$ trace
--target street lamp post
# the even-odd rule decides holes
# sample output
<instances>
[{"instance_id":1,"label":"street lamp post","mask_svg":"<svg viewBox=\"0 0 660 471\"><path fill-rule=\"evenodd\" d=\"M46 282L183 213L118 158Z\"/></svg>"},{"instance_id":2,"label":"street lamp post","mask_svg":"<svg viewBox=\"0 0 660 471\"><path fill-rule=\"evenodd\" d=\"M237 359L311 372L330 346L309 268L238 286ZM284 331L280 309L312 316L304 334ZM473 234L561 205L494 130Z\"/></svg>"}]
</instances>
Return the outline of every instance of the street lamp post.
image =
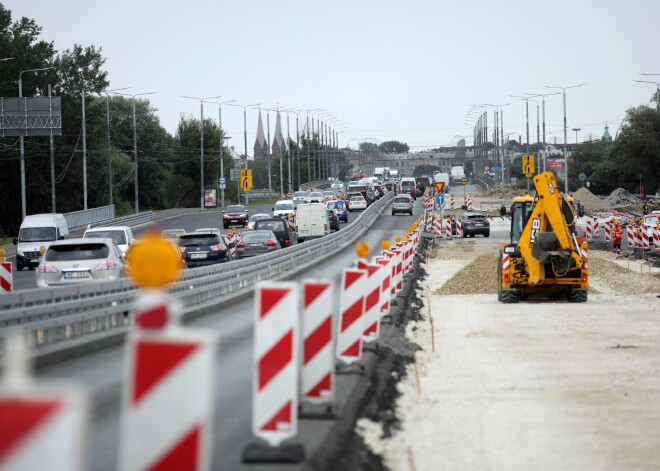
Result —
<instances>
[{"instance_id":1,"label":"street lamp post","mask_svg":"<svg viewBox=\"0 0 660 471\"><path fill-rule=\"evenodd\" d=\"M108 164L108 194L109 200L108 204L113 206L113 185L112 162L111 144L110 125L109 94L113 92L129 89L131 87L122 87L124 88L115 89L106 91L105 98L106 96L106 118L107 142Z\"/></svg>"},{"instance_id":2,"label":"street lamp post","mask_svg":"<svg viewBox=\"0 0 660 471\"><path fill-rule=\"evenodd\" d=\"M568 195L568 164L567 141L567 132L566 109L566 89L581 87L587 84L581 84L564 87L552 86L544 86L545 88L558 89L562 90L563 96L563 111L564 115L563 119L564 123L564 159L565 181L565 188L564 193Z\"/></svg>"},{"instance_id":3,"label":"street lamp post","mask_svg":"<svg viewBox=\"0 0 660 471\"><path fill-rule=\"evenodd\" d=\"M225 178L224 169L224 162L223 141L226 139L230 139L230 137L225 137L222 126L222 120L221 105L235 102L237 100L227 100L229 101L217 102L208 102L218 104L219 110L219 129L220 161L220 171L221 177ZM221 207L224 208L225 206L224 200L225 202L224 196L225 188L221 186L220 190L221 196Z\"/></svg>"},{"instance_id":4,"label":"street lamp post","mask_svg":"<svg viewBox=\"0 0 660 471\"><path fill-rule=\"evenodd\" d=\"M559 92L553 92L555 93L540 94L536 94L524 93L531 97L542 97L542 114L543 118L542 127L542 136L543 134L542 146L543 152L542 150L543 171L546 172L546 152L547 154L546 145L546 135L545 112L545 97L559 94Z\"/></svg>"},{"instance_id":5,"label":"street lamp post","mask_svg":"<svg viewBox=\"0 0 660 471\"><path fill-rule=\"evenodd\" d=\"M25 160L24 135L19 135L20 147L20 167L21 189L22 220L26 218L26 191ZM30 72L36 72L54 69L54 67L47 67L43 68L31 69L24 70L19 73L18 86L19 98L22 98L22 74ZM2 61L11 60L14 58L6 58Z\"/></svg>"},{"instance_id":6,"label":"street lamp post","mask_svg":"<svg viewBox=\"0 0 660 471\"><path fill-rule=\"evenodd\" d=\"M200 210L204 210L204 202L205 198L204 189L205 188L204 181L204 127L203 104L208 100L219 98L222 96L216 96L200 98L191 96L183 96L183 98L199 100L200 104Z\"/></svg>"},{"instance_id":7,"label":"street lamp post","mask_svg":"<svg viewBox=\"0 0 660 471\"><path fill-rule=\"evenodd\" d=\"M248 163L247 142L246 119L246 109L249 107L259 106L262 104L260 103L256 104L244 105L233 104L229 104L229 106L243 107L244 121L244 146L245 158L244 169L247 170L248 168ZM247 205L248 199L247 192L245 192L245 200ZM240 190L240 183L238 187Z\"/></svg>"},{"instance_id":8,"label":"street lamp post","mask_svg":"<svg viewBox=\"0 0 660 471\"><path fill-rule=\"evenodd\" d=\"M580 128L572 128L572 131L574 131L576 135L576 147L578 143L578 134L576 133L582 129Z\"/></svg>"},{"instance_id":9,"label":"street lamp post","mask_svg":"<svg viewBox=\"0 0 660 471\"><path fill-rule=\"evenodd\" d=\"M499 108L499 128L500 132L499 141L499 146L501 169L501 187L504 188L505 176L505 171L504 146L503 116L503 107L504 107L512 104L510 103L500 105L486 104L486 106L490 106L495 108L495 114L497 117L497 111Z\"/></svg>"},{"instance_id":10,"label":"street lamp post","mask_svg":"<svg viewBox=\"0 0 660 471\"><path fill-rule=\"evenodd\" d=\"M133 130L133 142L134 164L133 172L134 174L134 201L135 213L139 214L139 198L138 175L138 167L137 144L136 108L136 97L153 94L157 92L150 92L135 94L126 94L113 92L114 94L132 97Z\"/></svg>"},{"instance_id":11,"label":"street lamp post","mask_svg":"<svg viewBox=\"0 0 660 471\"><path fill-rule=\"evenodd\" d=\"M656 84L657 89L656 90L656 108L659 112L660 110L660 82L644 80L633 80L634 82L643 83L647 83ZM656 74L639 74L642 75L658 75Z\"/></svg>"}]
</instances>

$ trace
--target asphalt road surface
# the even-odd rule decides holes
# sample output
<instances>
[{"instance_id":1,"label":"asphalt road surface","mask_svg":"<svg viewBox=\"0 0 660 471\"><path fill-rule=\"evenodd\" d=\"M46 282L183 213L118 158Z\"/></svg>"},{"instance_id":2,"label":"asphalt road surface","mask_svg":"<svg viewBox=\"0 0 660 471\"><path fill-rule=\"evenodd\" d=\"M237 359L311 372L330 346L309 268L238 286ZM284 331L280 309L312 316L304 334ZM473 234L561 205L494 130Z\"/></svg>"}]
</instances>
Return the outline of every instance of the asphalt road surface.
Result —
<instances>
[{"instance_id":1,"label":"asphalt road surface","mask_svg":"<svg viewBox=\"0 0 660 471\"><path fill-rule=\"evenodd\" d=\"M255 440L251 433L251 411L253 304L252 295L224 310L192 322L191 326L212 329L219 335L219 355L216 374L217 379L215 408L212 469L248 469L241 462L242 447ZM38 378L45 380L71 380L83 385L91 391L93 406L89 451L90 469L95 470L115 469L119 436L119 407L124 371L124 347L115 347L39 371ZM391 216L388 207L362 239L376 252L383 240L393 240L396 235L403 235L417 216ZM296 279L320 276L339 281L341 270L355 262L355 244L350 244L343 252L315 265L305 272L298 275ZM330 420L301 420L295 441L303 443L308 451L320 444L332 425ZM217 218L217 213L204 213L185 216L162 222L160 227L183 227L187 229L211 225L208 218ZM338 376L337 381L337 394L339 402L345 401L357 378L350 376ZM422 212L422 203L419 199L415 205L415 215ZM272 465L257 466L251 465L249 469L272 469ZM278 466L278 469L301 469L298 467ZM349 221L353 220L359 213L349 213Z\"/></svg>"}]
</instances>

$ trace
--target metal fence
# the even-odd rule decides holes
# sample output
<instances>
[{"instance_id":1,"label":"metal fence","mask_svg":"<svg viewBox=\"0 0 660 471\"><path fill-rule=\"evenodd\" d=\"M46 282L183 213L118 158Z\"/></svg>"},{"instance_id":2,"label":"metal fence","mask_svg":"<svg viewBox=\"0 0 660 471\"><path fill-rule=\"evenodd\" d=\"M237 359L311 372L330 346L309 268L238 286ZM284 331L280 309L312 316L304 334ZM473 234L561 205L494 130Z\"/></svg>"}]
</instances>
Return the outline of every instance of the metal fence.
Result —
<instances>
[{"instance_id":1,"label":"metal fence","mask_svg":"<svg viewBox=\"0 0 660 471\"><path fill-rule=\"evenodd\" d=\"M109 205L107 206L93 208L86 210L72 212L63 214L69 229L73 229L86 226L89 224L104 220L108 220L115 217L115 205Z\"/></svg>"},{"instance_id":2,"label":"metal fence","mask_svg":"<svg viewBox=\"0 0 660 471\"><path fill-rule=\"evenodd\" d=\"M124 329L133 322L132 314L135 307L137 289L129 279L123 279L118 281L19 291L0 296L0 356L4 351L4 340L8 335L19 334L24 336L31 347L38 348L74 341L93 333ZM290 276L297 272L308 268L315 259L328 257L347 246L367 231L392 199L394 193L389 193L362 213L354 222L341 231L263 256L235 261L227 264L184 270L181 279L170 287L170 292L183 306L185 316L199 310L212 308L247 293L255 283L263 280Z\"/></svg>"},{"instance_id":3,"label":"metal fence","mask_svg":"<svg viewBox=\"0 0 660 471\"><path fill-rule=\"evenodd\" d=\"M150 211L140 213L122 217L98 221L91 224L90 223L90 227L97 227L120 226L135 226L147 223L152 221L154 217L154 213Z\"/></svg>"}]
</instances>

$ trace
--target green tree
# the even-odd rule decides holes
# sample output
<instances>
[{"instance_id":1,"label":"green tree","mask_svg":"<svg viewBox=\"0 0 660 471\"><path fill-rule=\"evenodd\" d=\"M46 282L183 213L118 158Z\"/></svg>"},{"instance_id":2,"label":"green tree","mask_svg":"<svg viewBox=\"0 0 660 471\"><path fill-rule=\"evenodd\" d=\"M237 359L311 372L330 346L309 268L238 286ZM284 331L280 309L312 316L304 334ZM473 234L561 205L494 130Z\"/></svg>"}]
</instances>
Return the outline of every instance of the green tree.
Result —
<instances>
[{"instance_id":1,"label":"green tree","mask_svg":"<svg viewBox=\"0 0 660 471\"><path fill-rule=\"evenodd\" d=\"M380 150L384 153L397 153L395 154L408 153L409 151L409 146L405 143L400 142L395 140L385 141L379 145Z\"/></svg>"},{"instance_id":2,"label":"green tree","mask_svg":"<svg viewBox=\"0 0 660 471\"><path fill-rule=\"evenodd\" d=\"M413 172L413 176L415 177L420 176L429 176L429 177L433 176L433 175L435 171L441 171L440 167L433 165L420 165L416 166Z\"/></svg>"}]
</instances>

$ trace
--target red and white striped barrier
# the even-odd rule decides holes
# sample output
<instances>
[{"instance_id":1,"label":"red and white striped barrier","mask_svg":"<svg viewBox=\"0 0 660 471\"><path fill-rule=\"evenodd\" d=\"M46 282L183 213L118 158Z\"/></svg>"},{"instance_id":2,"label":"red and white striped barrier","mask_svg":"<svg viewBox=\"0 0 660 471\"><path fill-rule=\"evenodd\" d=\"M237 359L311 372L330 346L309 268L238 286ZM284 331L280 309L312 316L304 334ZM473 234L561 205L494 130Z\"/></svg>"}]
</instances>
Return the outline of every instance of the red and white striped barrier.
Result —
<instances>
[{"instance_id":1,"label":"red and white striped barrier","mask_svg":"<svg viewBox=\"0 0 660 471\"><path fill-rule=\"evenodd\" d=\"M403 243L399 242L393 250L395 255L396 271L396 292L402 291L403 273L403 261L404 256L403 249Z\"/></svg>"},{"instance_id":2,"label":"red and white striped barrier","mask_svg":"<svg viewBox=\"0 0 660 471\"><path fill-rule=\"evenodd\" d=\"M364 302L364 327L363 340L369 342L376 340L379 336L380 316L380 292L382 283L381 276L381 266L378 264L369 264L359 259L356 267L367 272Z\"/></svg>"},{"instance_id":3,"label":"red and white striped barrier","mask_svg":"<svg viewBox=\"0 0 660 471\"><path fill-rule=\"evenodd\" d=\"M384 256L374 258L375 262L381 265L381 283L380 306L380 312L381 316L389 314L390 306L391 287L392 271L392 263L390 259Z\"/></svg>"},{"instance_id":4,"label":"red and white striped barrier","mask_svg":"<svg viewBox=\"0 0 660 471\"><path fill-rule=\"evenodd\" d=\"M333 282L328 280L303 280L302 285L303 308L302 315L302 362L301 377L302 399L312 403L322 403L331 401L334 397L334 368L335 364L334 345L334 317L333 312L335 287Z\"/></svg>"},{"instance_id":5,"label":"red and white striped barrier","mask_svg":"<svg viewBox=\"0 0 660 471\"><path fill-rule=\"evenodd\" d=\"M230 244L238 239L238 233L234 231L226 233L226 237L227 243ZM230 248L230 252L232 256L232 258L236 258L237 250L238 249L234 246L233 248Z\"/></svg>"},{"instance_id":6,"label":"red and white striped barrier","mask_svg":"<svg viewBox=\"0 0 660 471\"><path fill-rule=\"evenodd\" d=\"M593 223L591 219L587 219L585 233L587 243L588 242L592 241L593 237Z\"/></svg>"},{"instance_id":7,"label":"red and white striped barrier","mask_svg":"<svg viewBox=\"0 0 660 471\"><path fill-rule=\"evenodd\" d=\"M364 332L364 301L363 297L366 290L366 281L367 275L366 271L352 268L345 268L342 274L342 281L340 297L340 310L339 329L337 337L337 358L347 364L350 364L361 359L362 351L362 336Z\"/></svg>"},{"instance_id":8,"label":"red and white striped barrier","mask_svg":"<svg viewBox=\"0 0 660 471\"><path fill-rule=\"evenodd\" d=\"M660 249L660 227L655 226L657 227L653 227L654 236L653 239L654 240L653 245L655 249Z\"/></svg>"},{"instance_id":9,"label":"red and white striped barrier","mask_svg":"<svg viewBox=\"0 0 660 471\"><path fill-rule=\"evenodd\" d=\"M87 468L84 458L86 449L88 418L88 400L86 394L77 388L62 386L51 386L35 383L29 372L26 347L21 337L6 338L6 361L4 371L4 379L0 384L0 471L11 471L41 470L45 469L83 471Z\"/></svg>"},{"instance_id":10,"label":"red and white striped barrier","mask_svg":"<svg viewBox=\"0 0 660 471\"><path fill-rule=\"evenodd\" d=\"M608 221L604 223L604 227L605 241L607 242L611 242L612 240L612 225L611 221Z\"/></svg>"},{"instance_id":11,"label":"red and white striped barrier","mask_svg":"<svg viewBox=\"0 0 660 471\"><path fill-rule=\"evenodd\" d=\"M209 470L210 446L215 384L216 336L211 330L182 328L167 322L174 317L173 301L161 293L150 293L142 297L136 316L141 329L128 335L126 347L128 365L122 404L122 416L120 450L120 469L127 471L153 469L176 469Z\"/></svg>"},{"instance_id":12,"label":"red and white striped barrier","mask_svg":"<svg viewBox=\"0 0 660 471\"><path fill-rule=\"evenodd\" d=\"M652 227L645 225L640 226L641 247L646 249L650 248L651 242L650 244L649 230L653 228L650 228Z\"/></svg>"},{"instance_id":13,"label":"red and white striped barrier","mask_svg":"<svg viewBox=\"0 0 660 471\"><path fill-rule=\"evenodd\" d=\"M435 218L434 226L435 230L435 236L438 237L442 237L443 233L442 228L442 220L439 215L436 215Z\"/></svg>"},{"instance_id":14,"label":"red and white striped barrier","mask_svg":"<svg viewBox=\"0 0 660 471\"><path fill-rule=\"evenodd\" d=\"M473 203L471 197L472 196L466 195L464 197L464 206L465 204L468 210L472 210L473 208Z\"/></svg>"},{"instance_id":15,"label":"red and white striped barrier","mask_svg":"<svg viewBox=\"0 0 660 471\"><path fill-rule=\"evenodd\" d=\"M453 210L455 206L454 199L454 195L452 195L454 194L450 195L450 209L452 209Z\"/></svg>"},{"instance_id":16,"label":"red and white striped barrier","mask_svg":"<svg viewBox=\"0 0 660 471\"><path fill-rule=\"evenodd\" d=\"M593 237L598 237L599 233L599 228L600 226L598 218L595 218L594 216L592 225L593 233Z\"/></svg>"},{"instance_id":17,"label":"red and white striped barrier","mask_svg":"<svg viewBox=\"0 0 660 471\"><path fill-rule=\"evenodd\" d=\"M509 254L503 253L502 256L502 271L505 272L509 271L510 269L510 256Z\"/></svg>"},{"instance_id":18,"label":"red and white striped barrier","mask_svg":"<svg viewBox=\"0 0 660 471\"><path fill-rule=\"evenodd\" d=\"M457 237L462 238L463 236L462 224L462 220L460 218L456 218L456 233Z\"/></svg>"},{"instance_id":19,"label":"red and white striped barrier","mask_svg":"<svg viewBox=\"0 0 660 471\"><path fill-rule=\"evenodd\" d=\"M282 441L295 435L297 431L298 379L298 357L299 303L298 284L291 282L260 282L255 289L254 352L253 408L252 413L252 431L254 435L265 440L273 447L278 446Z\"/></svg>"},{"instance_id":20,"label":"red and white striped barrier","mask_svg":"<svg viewBox=\"0 0 660 471\"><path fill-rule=\"evenodd\" d=\"M447 218L444 223L445 234L445 238L449 240L450 239L452 239L452 234L451 219Z\"/></svg>"},{"instance_id":21,"label":"red and white striped barrier","mask_svg":"<svg viewBox=\"0 0 660 471\"><path fill-rule=\"evenodd\" d=\"M636 240L635 229L633 225L627 225L626 228L626 232L627 246L630 247L635 247L636 245Z\"/></svg>"},{"instance_id":22,"label":"red and white striped barrier","mask_svg":"<svg viewBox=\"0 0 660 471\"><path fill-rule=\"evenodd\" d=\"M0 262L0 292L11 292L13 289L13 283L12 262Z\"/></svg>"},{"instance_id":23,"label":"red and white striped barrier","mask_svg":"<svg viewBox=\"0 0 660 471\"><path fill-rule=\"evenodd\" d=\"M425 212L425 231L428 232L432 232L433 228L433 214L432 210L428 209Z\"/></svg>"},{"instance_id":24,"label":"red and white striped barrier","mask_svg":"<svg viewBox=\"0 0 660 471\"><path fill-rule=\"evenodd\" d=\"M581 254L583 258L584 262L583 270L584 269L588 269L588 248L582 248L581 250Z\"/></svg>"}]
</instances>

